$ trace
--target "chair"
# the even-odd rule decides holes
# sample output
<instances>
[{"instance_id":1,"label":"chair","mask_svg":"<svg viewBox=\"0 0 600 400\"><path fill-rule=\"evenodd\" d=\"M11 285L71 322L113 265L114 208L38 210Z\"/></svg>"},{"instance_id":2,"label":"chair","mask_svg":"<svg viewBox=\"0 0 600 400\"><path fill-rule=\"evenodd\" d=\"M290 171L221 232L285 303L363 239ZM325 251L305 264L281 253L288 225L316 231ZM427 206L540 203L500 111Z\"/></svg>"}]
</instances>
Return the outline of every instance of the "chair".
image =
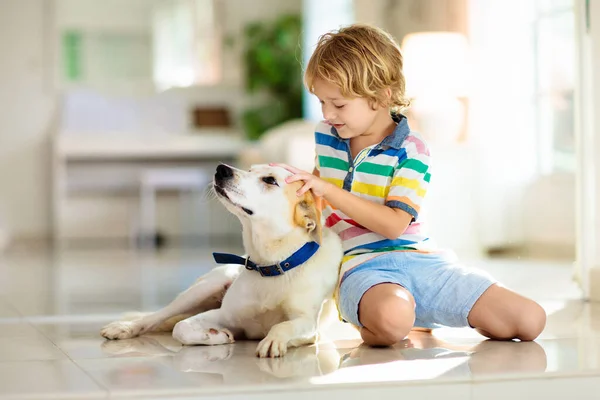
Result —
<instances>
[{"instance_id":1,"label":"chair","mask_svg":"<svg viewBox=\"0 0 600 400\"><path fill-rule=\"evenodd\" d=\"M180 167L182 168L151 168L142 172L140 178L140 188L139 227L140 231L136 237L138 246L153 249L162 244L156 228L156 194L160 191L178 191L182 201L186 196L193 206L186 210L185 202L181 201L181 214L182 228L191 225L189 231L193 232L195 227L199 226L198 212L204 208L201 201L210 180L209 175L200 169Z\"/></svg>"}]
</instances>

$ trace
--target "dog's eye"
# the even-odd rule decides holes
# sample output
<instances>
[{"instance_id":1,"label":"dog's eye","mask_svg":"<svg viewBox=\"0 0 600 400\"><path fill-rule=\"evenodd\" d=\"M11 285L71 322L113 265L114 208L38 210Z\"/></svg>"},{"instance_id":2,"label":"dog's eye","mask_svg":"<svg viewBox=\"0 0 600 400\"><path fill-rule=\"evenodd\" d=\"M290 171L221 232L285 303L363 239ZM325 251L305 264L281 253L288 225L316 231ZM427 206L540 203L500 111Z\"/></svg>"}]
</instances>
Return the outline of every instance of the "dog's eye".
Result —
<instances>
[{"instance_id":1,"label":"dog's eye","mask_svg":"<svg viewBox=\"0 0 600 400\"><path fill-rule=\"evenodd\" d=\"M242 209L245 213L249 215L253 215L253 211L248 209L244 207L242 207Z\"/></svg>"},{"instance_id":2,"label":"dog's eye","mask_svg":"<svg viewBox=\"0 0 600 400\"><path fill-rule=\"evenodd\" d=\"M263 177L262 180L265 183L270 185L274 185L279 186L275 178L271 176L267 176L269 177Z\"/></svg>"}]
</instances>

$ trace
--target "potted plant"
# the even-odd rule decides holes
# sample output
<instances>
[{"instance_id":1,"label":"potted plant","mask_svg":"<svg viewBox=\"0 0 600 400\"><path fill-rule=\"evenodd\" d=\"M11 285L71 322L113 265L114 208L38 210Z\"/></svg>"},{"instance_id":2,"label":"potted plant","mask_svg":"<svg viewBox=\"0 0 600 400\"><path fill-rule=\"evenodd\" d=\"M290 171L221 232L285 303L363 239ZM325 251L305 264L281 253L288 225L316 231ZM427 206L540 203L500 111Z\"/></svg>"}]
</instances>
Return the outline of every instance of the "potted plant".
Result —
<instances>
[{"instance_id":1,"label":"potted plant","mask_svg":"<svg viewBox=\"0 0 600 400\"><path fill-rule=\"evenodd\" d=\"M256 140L267 130L291 119L302 118L302 95L303 89L302 78L301 25L301 15L284 15L273 21L254 22L247 25L244 30L244 51L243 55L246 84L246 90L253 95L252 101L258 103L243 112L243 126L249 139Z\"/></svg>"}]
</instances>

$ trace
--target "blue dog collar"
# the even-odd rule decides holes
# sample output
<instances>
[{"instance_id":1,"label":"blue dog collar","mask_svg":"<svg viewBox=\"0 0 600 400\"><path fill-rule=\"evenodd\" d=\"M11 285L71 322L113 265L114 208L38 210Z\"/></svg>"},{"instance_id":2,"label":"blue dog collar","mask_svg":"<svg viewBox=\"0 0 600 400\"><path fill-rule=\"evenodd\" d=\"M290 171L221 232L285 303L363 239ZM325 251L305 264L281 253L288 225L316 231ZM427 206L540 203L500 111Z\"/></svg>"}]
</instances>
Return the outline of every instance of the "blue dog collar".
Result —
<instances>
[{"instance_id":1,"label":"blue dog collar","mask_svg":"<svg viewBox=\"0 0 600 400\"><path fill-rule=\"evenodd\" d=\"M237 264L242 265L248 270L258 271L263 277L268 277L279 276L292 269L303 264L311 258L318 250L320 246L317 242L308 242L286 259L276 264L264 266L257 265L249 259L232 254L226 253L213 253L213 256L217 264Z\"/></svg>"}]
</instances>

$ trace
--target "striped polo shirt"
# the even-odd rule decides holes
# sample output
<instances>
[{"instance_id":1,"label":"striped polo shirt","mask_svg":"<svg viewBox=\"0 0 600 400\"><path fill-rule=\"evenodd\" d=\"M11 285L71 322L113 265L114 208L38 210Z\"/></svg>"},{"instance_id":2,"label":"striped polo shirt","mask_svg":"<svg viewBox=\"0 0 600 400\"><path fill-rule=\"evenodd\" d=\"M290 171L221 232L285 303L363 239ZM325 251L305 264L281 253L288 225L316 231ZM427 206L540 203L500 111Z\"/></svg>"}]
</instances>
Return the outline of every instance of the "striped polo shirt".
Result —
<instances>
[{"instance_id":1,"label":"striped polo shirt","mask_svg":"<svg viewBox=\"0 0 600 400\"><path fill-rule=\"evenodd\" d=\"M337 233L342 240L345 255L342 262L340 277L359 264L384 253L396 251L432 251L436 245L425 234L421 215L423 202L430 181L429 164L429 149L420 135L410 131L406 118L402 115L393 115L394 120L397 124L395 131L378 144L366 148L352 159L349 140L340 138L335 128L323 122L318 124L315 132L316 152L316 167L319 171L321 178L360 197L389 207L402 209L414 218L405 232L397 238L391 240L362 226L326 201L323 201L323 215L326 225Z\"/></svg>"}]
</instances>

